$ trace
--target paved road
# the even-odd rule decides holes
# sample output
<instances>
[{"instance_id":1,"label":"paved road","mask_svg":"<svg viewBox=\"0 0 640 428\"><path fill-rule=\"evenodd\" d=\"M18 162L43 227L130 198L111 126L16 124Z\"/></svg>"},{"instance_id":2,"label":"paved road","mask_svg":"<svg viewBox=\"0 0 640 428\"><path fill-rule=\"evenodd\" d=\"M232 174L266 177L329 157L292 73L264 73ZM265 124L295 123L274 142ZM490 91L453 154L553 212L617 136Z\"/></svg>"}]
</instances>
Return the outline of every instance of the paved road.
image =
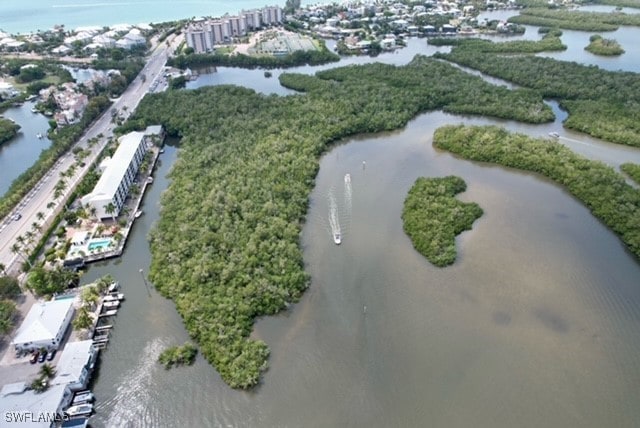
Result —
<instances>
[{"instance_id":1,"label":"paved road","mask_svg":"<svg viewBox=\"0 0 640 428\"><path fill-rule=\"evenodd\" d=\"M48 173L23 199L10 215L0 221L0 262L11 272L16 274L23 259L10 251L18 236L24 236L27 231L32 230L31 226L35 222L45 225L44 230L62 208L59 204L61 200L65 200L75 186L89 170L90 166L105 146L109 137L113 135L113 125L111 121L111 110L115 108L126 118L134 110L140 101L152 86L156 91L158 86L156 81L162 77L162 70L169 55L180 44L180 37L173 36L168 47L164 42L154 48L147 60L145 67L122 95L91 127L87 129L81 139L77 142L76 146L86 149L88 140L102 134L102 138L91 150L91 154L85 159L86 167L78 169L73 177L67 179L68 184L64 194L52 208L47 208L48 204L53 201L54 188L60 177L60 173L67 170L74 162L74 157L70 152L63 156ZM45 215L45 219L41 221L36 218L39 211ZM21 213L21 220L12 220L14 213ZM145 80L140 79L142 75L146 76Z\"/></svg>"}]
</instances>

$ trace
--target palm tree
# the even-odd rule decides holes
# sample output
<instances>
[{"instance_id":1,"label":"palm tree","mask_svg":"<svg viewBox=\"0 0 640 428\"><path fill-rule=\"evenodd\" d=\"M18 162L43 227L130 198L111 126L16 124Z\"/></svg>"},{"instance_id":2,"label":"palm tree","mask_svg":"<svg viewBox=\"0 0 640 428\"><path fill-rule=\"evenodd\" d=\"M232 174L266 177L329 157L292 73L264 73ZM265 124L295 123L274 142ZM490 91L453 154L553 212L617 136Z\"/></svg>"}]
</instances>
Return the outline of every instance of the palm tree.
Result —
<instances>
[{"instance_id":1,"label":"palm tree","mask_svg":"<svg viewBox=\"0 0 640 428\"><path fill-rule=\"evenodd\" d=\"M25 236L27 241L27 246L29 246L32 244L35 237L35 235L31 230L27 230L29 231L25 232Z\"/></svg>"},{"instance_id":2,"label":"palm tree","mask_svg":"<svg viewBox=\"0 0 640 428\"><path fill-rule=\"evenodd\" d=\"M99 298L98 288L95 286L91 286L83 289L81 295L83 303L88 305L92 309L97 302Z\"/></svg>"},{"instance_id":3,"label":"palm tree","mask_svg":"<svg viewBox=\"0 0 640 428\"><path fill-rule=\"evenodd\" d=\"M46 363L40 367L39 374L44 378L52 378L56 375L56 371L50 364Z\"/></svg>"},{"instance_id":4,"label":"palm tree","mask_svg":"<svg viewBox=\"0 0 640 428\"><path fill-rule=\"evenodd\" d=\"M41 221L44 220L45 216L46 215L42 212L40 211L38 212L37 212L36 216L37 220Z\"/></svg>"},{"instance_id":5,"label":"palm tree","mask_svg":"<svg viewBox=\"0 0 640 428\"><path fill-rule=\"evenodd\" d=\"M90 328L93 324L93 319L86 308L83 305L78 312L76 317L73 322L73 327L77 330L84 330Z\"/></svg>"},{"instance_id":6,"label":"palm tree","mask_svg":"<svg viewBox=\"0 0 640 428\"><path fill-rule=\"evenodd\" d=\"M23 245L25 243L25 239L22 235L18 235L16 238L17 243L20 243L18 244Z\"/></svg>"},{"instance_id":7,"label":"palm tree","mask_svg":"<svg viewBox=\"0 0 640 428\"><path fill-rule=\"evenodd\" d=\"M21 246L17 243L15 243L11 246L10 251L13 253L22 257L24 261L28 264L31 269L33 266L29 260L22 251L22 250Z\"/></svg>"},{"instance_id":8,"label":"palm tree","mask_svg":"<svg viewBox=\"0 0 640 428\"><path fill-rule=\"evenodd\" d=\"M46 208L51 210L52 209L55 207L56 203L52 201L47 204Z\"/></svg>"},{"instance_id":9,"label":"palm tree","mask_svg":"<svg viewBox=\"0 0 640 428\"><path fill-rule=\"evenodd\" d=\"M42 227L39 223L35 222L33 222L31 226L31 229L36 232L40 232L42 231Z\"/></svg>"},{"instance_id":10,"label":"palm tree","mask_svg":"<svg viewBox=\"0 0 640 428\"><path fill-rule=\"evenodd\" d=\"M2 263L0 263L0 274L2 274L2 276L6 276L6 266Z\"/></svg>"},{"instance_id":11,"label":"palm tree","mask_svg":"<svg viewBox=\"0 0 640 428\"><path fill-rule=\"evenodd\" d=\"M112 216L112 220L115 224L115 217L114 215L116 211L116 206L112 203L114 202L110 202L104 206L105 210L106 213Z\"/></svg>"}]
</instances>

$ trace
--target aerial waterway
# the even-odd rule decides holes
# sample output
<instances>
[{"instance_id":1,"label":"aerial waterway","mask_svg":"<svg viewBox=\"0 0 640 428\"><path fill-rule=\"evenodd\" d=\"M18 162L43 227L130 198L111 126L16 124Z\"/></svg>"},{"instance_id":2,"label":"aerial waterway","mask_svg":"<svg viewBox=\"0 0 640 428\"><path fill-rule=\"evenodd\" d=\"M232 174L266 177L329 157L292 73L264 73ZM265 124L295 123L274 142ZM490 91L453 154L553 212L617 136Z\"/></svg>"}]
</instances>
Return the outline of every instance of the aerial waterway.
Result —
<instances>
[{"instance_id":1,"label":"aerial waterway","mask_svg":"<svg viewBox=\"0 0 640 428\"><path fill-rule=\"evenodd\" d=\"M635 426L640 417L637 395L637 375L640 371L640 265L624 248L619 239L590 214L587 208L557 185L537 175L497 166L467 161L431 147L433 131L446 123L495 124L537 137L559 130L561 139L610 164L640 160L640 150L606 143L561 129L558 123L537 125L435 112L420 115L399 131L355 137L334 145L322 158L301 238L305 267L311 278L310 289L282 315L257 320L253 335L271 347L270 366L258 388L248 392L232 390L200 355L193 366L167 371L154 361L162 347L190 340L172 302L145 290L140 271L147 272L150 258L146 236L157 216L159 198L169 182L165 177L176 156L176 148L167 147L153 185L145 198L145 215L137 221L122 259L91 267L82 282L110 273L120 280L131 304L120 310L114 335L102 356L99 376L93 385L98 409L90 424L95 427L218 426L360 426L375 427L428 425L438 427ZM406 193L418 176L460 175L469 186L458 198L479 203L485 213L470 230L457 238L459 261L445 269L434 268L415 251L402 229L401 210ZM332 205L346 239L338 252L328 240ZM351 174L351 193L343 176L348 170Z\"/></svg>"}]
</instances>

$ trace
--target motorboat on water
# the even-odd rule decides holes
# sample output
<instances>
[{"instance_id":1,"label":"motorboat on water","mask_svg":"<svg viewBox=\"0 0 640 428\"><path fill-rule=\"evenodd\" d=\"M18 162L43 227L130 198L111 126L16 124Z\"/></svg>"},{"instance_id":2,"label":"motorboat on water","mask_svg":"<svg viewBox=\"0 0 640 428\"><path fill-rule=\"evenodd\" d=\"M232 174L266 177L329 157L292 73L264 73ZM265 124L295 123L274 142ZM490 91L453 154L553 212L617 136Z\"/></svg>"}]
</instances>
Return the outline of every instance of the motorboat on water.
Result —
<instances>
[{"instance_id":1,"label":"motorboat on water","mask_svg":"<svg viewBox=\"0 0 640 428\"><path fill-rule=\"evenodd\" d=\"M339 232L337 232L333 234L334 243L337 245L340 245L341 243L341 233Z\"/></svg>"},{"instance_id":2,"label":"motorboat on water","mask_svg":"<svg viewBox=\"0 0 640 428\"><path fill-rule=\"evenodd\" d=\"M560 137L559 133L555 132L550 132L549 135L550 136L554 138L558 138Z\"/></svg>"},{"instance_id":3,"label":"motorboat on water","mask_svg":"<svg viewBox=\"0 0 640 428\"><path fill-rule=\"evenodd\" d=\"M348 172L344 177L345 184L346 183L350 183L351 181L351 176Z\"/></svg>"},{"instance_id":4,"label":"motorboat on water","mask_svg":"<svg viewBox=\"0 0 640 428\"><path fill-rule=\"evenodd\" d=\"M143 211L141 210L139 210L135 212L134 216L135 218L139 218L143 213Z\"/></svg>"}]
</instances>

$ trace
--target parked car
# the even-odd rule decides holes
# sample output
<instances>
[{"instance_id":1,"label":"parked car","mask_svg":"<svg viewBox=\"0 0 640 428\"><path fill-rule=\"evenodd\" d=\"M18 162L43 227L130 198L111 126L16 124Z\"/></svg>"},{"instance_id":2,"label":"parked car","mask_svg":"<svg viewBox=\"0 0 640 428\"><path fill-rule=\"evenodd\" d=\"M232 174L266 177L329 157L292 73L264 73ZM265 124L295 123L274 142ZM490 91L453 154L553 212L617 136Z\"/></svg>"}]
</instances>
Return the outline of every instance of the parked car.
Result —
<instances>
[{"instance_id":1,"label":"parked car","mask_svg":"<svg viewBox=\"0 0 640 428\"><path fill-rule=\"evenodd\" d=\"M21 219L22 217L23 216L19 213L16 213L12 218L12 220L17 221Z\"/></svg>"},{"instance_id":2,"label":"parked car","mask_svg":"<svg viewBox=\"0 0 640 428\"><path fill-rule=\"evenodd\" d=\"M39 353L38 352L34 352L31 357L30 360L30 362L31 364L35 364L37 362L39 355Z\"/></svg>"},{"instance_id":3,"label":"parked car","mask_svg":"<svg viewBox=\"0 0 640 428\"><path fill-rule=\"evenodd\" d=\"M55 357L57 351L55 349L51 351L50 351L47 356L47 361L52 361Z\"/></svg>"},{"instance_id":4,"label":"parked car","mask_svg":"<svg viewBox=\"0 0 640 428\"><path fill-rule=\"evenodd\" d=\"M43 363L45 360L47 355L47 351L46 350L39 354L38 361L39 363Z\"/></svg>"}]
</instances>

